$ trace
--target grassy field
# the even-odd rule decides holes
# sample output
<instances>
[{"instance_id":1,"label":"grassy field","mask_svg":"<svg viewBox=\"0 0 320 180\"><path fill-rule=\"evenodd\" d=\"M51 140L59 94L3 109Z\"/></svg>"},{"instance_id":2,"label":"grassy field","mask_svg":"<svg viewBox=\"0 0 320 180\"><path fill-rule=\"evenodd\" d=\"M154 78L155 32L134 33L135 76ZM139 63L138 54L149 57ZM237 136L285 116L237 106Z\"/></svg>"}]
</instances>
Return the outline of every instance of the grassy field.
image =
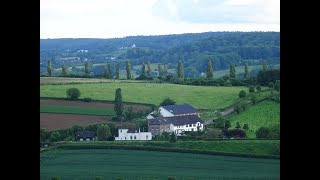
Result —
<instances>
[{"instance_id":1,"label":"grassy field","mask_svg":"<svg viewBox=\"0 0 320 180\"><path fill-rule=\"evenodd\" d=\"M110 116L114 116L115 114L114 110L112 109L93 108L85 107L80 107L64 106L46 105L41 105L40 108L40 112L43 113L51 113L70 114L76 114L91 115Z\"/></svg>"},{"instance_id":2,"label":"grassy field","mask_svg":"<svg viewBox=\"0 0 320 180\"><path fill-rule=\"evenodd\" d=\"M267 100L259 103L255 105L249 107L247 111L241 112L241 113L230 118L231 124L232 122L232 127L235 127L237 121L239 121L242 127L246 122L249 126L249 130L247 131L247 135L252 138L255 138L255 132L259 127L273 125L280 124L280 103L277 103L273 101Z\"/></svg>"},{"instance_id":3,"label":"grassy field","mask_svg":"<svg viewBox=\"0 0 320 180\"><path fill-rule=\"evenodd\" d=\"M270 159L263 159L223 156L193 154L169 152L152 152L146 151L97 149L63 150L57 149L40 153L40 176L41 180L51 180L51 177L58 176L62 179L75 179L82 180L93 179L97 176L101 176L104 179L114 179L121 176L125 180L155 180L167 180L169 176L175 176L177 180L188 179L192 178L193 180L204 179L208 180L217 179L280 179L280 160Z\"/></svg>"},{"instance_id":4,"label":"grassy field","mask_svg":"<svg viewBox=\"0 0 320 180\"><path fill-rule=\"evenodd\" d=\"M55 85L40 85L40 97L66 97L66 90L73 87L78 88L81 92L81 97L88 97L99 100L114 100L115 92L116 88L121 88L122 90L123 101L130 102L147 103L159 105L162 100L167 97L174 99L178 103L176 104L186 103L190 104L197 108L210 109L216 109L223 108L232 104L239 99L238 94L241 89L248 91L248 87L225 87L191 86L172 84L143 83L91 83L89 84L77 84Z\"/></svg>"}]
</instances>

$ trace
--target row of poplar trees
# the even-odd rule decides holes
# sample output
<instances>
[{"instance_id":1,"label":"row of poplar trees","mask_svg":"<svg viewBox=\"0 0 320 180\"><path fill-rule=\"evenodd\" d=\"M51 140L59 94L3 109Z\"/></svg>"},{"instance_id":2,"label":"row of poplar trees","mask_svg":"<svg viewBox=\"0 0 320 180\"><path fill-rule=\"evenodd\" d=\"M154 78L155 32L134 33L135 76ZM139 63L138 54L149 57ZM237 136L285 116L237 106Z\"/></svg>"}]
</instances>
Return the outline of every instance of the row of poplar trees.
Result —
<instances>
[{"instance_id":1,"label":"row of poplar trees","mask_svg":"<svg viewBox=\"0 0 320 180\"><path fill-rule=\"evenodd\" d=\"M151 78L152 74L151 65L149 61L148 60L147 67L147 71L145 65L143 62L142 68L142 72L141 74ZM184 80L184 68L183 64L180 60L178 63L177 76L178 80ZM164 65L158 64L158 68L159 76L161 77L165 77L168 73L167 65ZM208 63L206 76L209 80L213 78L213 71L212 64L211 60L208 60ZM111 79L114 77L111 69L111 64L107 64L107 65L105 69L104 75L107 79ZM126 61L126 75L127 79L133 79L133 75L131 73L131 66L129 62L130 61ZM229 68L230 78L236 78L236 74L235 65L231 64ZM88 76L90 75L91 66L89 62L87 60L85 63L85 75ZM52 72L53 68L52 65L51 60L48 60L47 70L50 77L51 75L52 77ZM119 79L120 75L119 64L115 64L115 79ZM249 65L245 64L245 68L244 77L245 79L249 78L249 71L248 66ZM62 66L62 76L66 76L68 67L64 64ZM267 69L267 65L265 64L264 64L262 70Z\"/></svg>"}]
</instances>

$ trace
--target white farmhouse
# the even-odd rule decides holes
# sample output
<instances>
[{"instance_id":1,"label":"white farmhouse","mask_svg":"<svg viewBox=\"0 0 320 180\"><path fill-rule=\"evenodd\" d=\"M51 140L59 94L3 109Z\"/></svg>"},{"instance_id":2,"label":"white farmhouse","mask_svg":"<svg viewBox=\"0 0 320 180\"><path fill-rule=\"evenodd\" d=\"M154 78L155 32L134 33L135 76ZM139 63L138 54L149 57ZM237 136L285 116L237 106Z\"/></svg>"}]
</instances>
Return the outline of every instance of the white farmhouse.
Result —
<instances>
[{"instance_id":1,"label":"white farmhouse","mask_svg":"<svg viewBox=\"0 0 320 180\"><path fill-rule=\"evenodd\" d=\"M165 117L160 117L152 119L148 119L148 131L152 133L153 136L161 134L163 132L174 132L177 136L181 135L186 131L203 131L204 127L204 121L200 119L197 115L187 115L183 116L179 116Z\"/></svg>"},{"instance_id":2,"label":"white farmhouse","mask_svg":"<svg viewBox=\"0 0 320 180\"><path fill-rule=\"evenodd\" d=\"M177 104L179 105L174 105L160 106L158 110L158 112L152 112L145 117L148 119L154 119L154 114L156 113L161 117L168 117L179 116L196 115L199 117L200 117L200 115L199 111L191 106L192 105L186 104Z\"/></svg>"},{"instance_id":3,"label":"white farmhouse","mask_svg":"<svg viewBox=\"0 0 320 180\"><path fill-rule=\"evenodd\" d=\"M133 141L140 140L152 140L152 136L151 132L141 132L140 129L132 129L124 127L119 127L118 132L118 137L115 137L115 140L135 140Z\"/></svg>"}]
</instances>

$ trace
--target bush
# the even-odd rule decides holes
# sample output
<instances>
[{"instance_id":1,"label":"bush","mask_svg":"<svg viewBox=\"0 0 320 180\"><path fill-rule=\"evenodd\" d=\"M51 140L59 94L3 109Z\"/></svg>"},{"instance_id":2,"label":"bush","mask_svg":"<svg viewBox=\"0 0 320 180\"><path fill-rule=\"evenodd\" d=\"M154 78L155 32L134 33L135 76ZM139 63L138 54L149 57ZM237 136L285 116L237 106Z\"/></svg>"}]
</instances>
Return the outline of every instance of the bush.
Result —
<instances>
[{"instance_id":1,"label":"bush","mask_svg":"<svg viewBox=\"0 0 320 180\"><path fill-rule=\"evenodd\" d=\"M241 126L239 122L236 122L236 128L239 129L241 128Z\"/></svg>"},{"instance_id":2,"label":"bush","mask_svg":"<svg viewBox=\"0 0 320 180\"><path fill-rule=\"evenodd\" d=\"M255 92L255 90L254 86L250 86L249 89L250 94L251 93Z\"/></svg>"},{"instance_id":3,"label":"bush","mask_svg":"<svg viewBox=\"0 0 320 180\"><path fill-rule=\"evenodd\" d=\"M270 129L266 127L260 127L256 132L256 138L268 138L270 131Z\"/></svg>"},{"instance_id":4,"label":"bush","mask_svg":"<svg viewBox=\"0 0 320 180\"><path fill-rule=\"evenodd\" d=\"M174 132L172 132L170 136L170 142L174 143L175 141L176 143L177 138Z\"/></svg>"},{"instance_id":5,"label":"bush","mask_svg":"<svg viewBox=\"0 0 320 180\"><path fill-rule=\"evenodd\" d=\"M102 180L102 177L101 176L97 176L96 175L95 180Z\"/></svg>"},{"instance_id":6,"label":"bush","mask_svg":"<svg viewBox=\"0 0 320 180\"><path fill-rule=\"evenodd\" d=\"M52 177L51 180L61 180L61 178L56 176L57 177Z\"/></svg>"},{"instance_id":7,"label":"bush","mask_svg":"<svg viewBox=\"0 0 320 180\"><path fill-rule=\"evenodd\" d=\"M268 85L269 88L272 89L274 88L274 83L272 82L271 81Z\"/></svg>"},{"instance_id":8,"label":"bush","mask_svg":"<svg viewBox=\"0 0 320 180\"><path fill-rule=\"evenodd\" d=\"M246 92L243 90L242 89L239 93L239 97L242 98L244 98L246 96Z\"/></svg>"},{"instance_id":9,"label":"bush","mask_svg":"<svg viewBox=\"0 0 320 180\"><path fill-rule=\"evenodd\" d=\"M244 130L248 130L249 129L248 124L244 124L243 127Z\"/></svg>"},{"instance_id":10,"label":"bush","mask_svg":"<svg viewBox=\"0 0 320 180\"><path fill-rule=\"evenodd\" d=\"M257 91L260 91L261 90L261 86L259 85L257 86L256 87Z\"/></svg>"},{"instance_id":11,"label":"bush","mask_svg":"<svg viewBox=\"0 0 320 180\"><path fill-rule=\"evenodd\" d=\"M83 100L86 102L92 102L92 98L84 98Z\"/></svg>"},{"instance_id":12,"label":"bush","mask_svg":"<svg viewBox=\"0 0 320 180\"><path fill-rule=\"evenodd\" d=\"M242 129L227 129L229 130L225 130L223 131L225 136L228 138L245 138L246 136L246 132Z\"/></svg>"},{"instance_id":13,"label":"bush","mask_svg":"<svg viewBox=\"0 0 320 180\"><path fill-rule=\"evenodd\" d=\"M168 180L176 180L176 178L171 176L170 177L169 175Z\"/></svg>"},{"instance_id":14,"label":"bush","mask_svg":"<svg viewBox=\"0 0 320 180\"><path fill-rule=\"evenodd\" d=\"M177 103L173 100L167 97L167 98L164 99L160 104L160 106L174 105Z\"/></svg>"},{"instance_id":15,"label":"bush","mask_svg":"<svg viewBox=\"0 0 320 180\"><path fill-rule=\"evenodd\" d=\"M59 132L52 132L49 139L51 142L55 142L60 140L60 136L61 137Z\"/></svg>"},{"instance_id":16,"label":"bush","mask_svg":"<svg viewBox=\"0 0 320 180\"><path fill-rule=\"evenodd\" d=\"M75 88L70 88L66 91L67 95L67 98L72 99L78 99L79 98L81 94L79 89Z\"/></svg>"},{"instance_id":17,"label":"bush","mask_svg":"<svg viewBox=\"0 0 320 180\"><path fill-rule=\"evenodd\" d=\"M270 130L268 135L267 138L270 139L280 139L280 125L278 124L276 125L270 126L269 129Z\"/></svg>"}]
</instances>

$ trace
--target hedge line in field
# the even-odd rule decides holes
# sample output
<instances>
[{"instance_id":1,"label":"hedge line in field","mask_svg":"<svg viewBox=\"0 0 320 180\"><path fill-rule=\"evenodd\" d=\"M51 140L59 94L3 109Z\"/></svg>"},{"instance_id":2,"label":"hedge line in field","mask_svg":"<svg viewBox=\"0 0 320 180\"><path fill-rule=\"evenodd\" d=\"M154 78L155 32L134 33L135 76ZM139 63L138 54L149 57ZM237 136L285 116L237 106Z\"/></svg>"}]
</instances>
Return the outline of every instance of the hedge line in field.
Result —
<instances>
[{"instance_id":1,"label":"hedge line in field","mask_svg":"<svg viewBox=\"0 0 320 180\"><path fill-rule=\"evenodd\" d=\"M186 149L178 148L158 147L138 146L121 145L117 145L97 144L62 144L57 147L57 148L62 149L114 149L135 150L155 151L168 152L188 153L199 154L215 155L230 156L242 157L255 158L275 159L279 159L280 157L281 156L271 155L265 155L247 154L237 153L223 152L219 152L203 150Z\"/></svg>"}]
</instances>

